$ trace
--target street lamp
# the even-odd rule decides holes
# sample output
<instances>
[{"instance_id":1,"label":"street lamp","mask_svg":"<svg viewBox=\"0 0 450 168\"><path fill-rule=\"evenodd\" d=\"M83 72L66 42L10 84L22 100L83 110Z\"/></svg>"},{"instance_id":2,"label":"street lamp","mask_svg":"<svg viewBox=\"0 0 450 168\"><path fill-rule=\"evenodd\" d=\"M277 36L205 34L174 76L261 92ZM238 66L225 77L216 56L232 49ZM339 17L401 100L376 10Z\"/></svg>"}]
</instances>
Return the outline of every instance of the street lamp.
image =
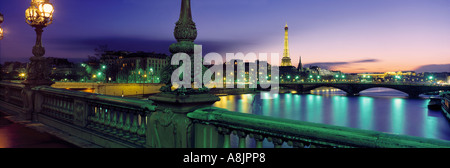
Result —
<instances>
[{"instance_id":1,"label":"street lamp","mask_svg":"<svg viewBox=\"0 0 450 168\"><path fill-rule=\"evenodd\" d=\"M23 78L27 75L24 73L20 73L19 75L20 79L25 79Z\"/></svg>"},{"instance_id":2,"label":"street lamp","mask_svg":"<svg viewBox=\"0 0 450 168\"><path fill-rule=\"evenodd\" d=\"M28 78L23 82L26 84L35 86L40 85L50 85L54 83L49 79L48 74L48 68L46 64L46 59L43 57L45 53L45 49L42 45L42 35L43 29L52 23L53 19L53 15L54 9L52 4L47 0L31 0L30 6L25 12L25 17L26 23L35 28L36 36L37 34L36 43L34 47L33 46L32 52L34 56L30 58L30 64L27 69Z\"/></svg>"},{"instance_id":3,"label":"street lamp","mask_svg":"<svg viewBox=\"0 0 450 168\"><path fill-rule=\"evenodd\" d=\"M3 30L0 25L0 39L1 41L3 38ZM0 12L0 24L4 21L4 18L2 14Z\"/></svg>"}]
</instances>

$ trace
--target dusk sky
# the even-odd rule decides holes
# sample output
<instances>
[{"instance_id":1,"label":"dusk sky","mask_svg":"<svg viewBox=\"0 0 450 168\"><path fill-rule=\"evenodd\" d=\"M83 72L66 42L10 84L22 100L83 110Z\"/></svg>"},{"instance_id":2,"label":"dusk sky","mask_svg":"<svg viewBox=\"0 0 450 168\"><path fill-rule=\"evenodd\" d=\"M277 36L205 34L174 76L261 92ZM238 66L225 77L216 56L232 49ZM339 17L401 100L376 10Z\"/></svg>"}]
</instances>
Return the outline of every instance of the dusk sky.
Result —
<instances>
[{"instance_id":1,"label":"dusk sky","mask_svg":"<svg viewBox=\"0 0 450 168\"><path fill-rule=\"evenodd\" d=\"M320 65L333 70L340 70L347 73L354 72L375 72L415 70L420 71L450 71L450 0L192 0L192 14L198 30L198 36L195 44L203 44L203 54L210 52L226 53L231 52L278 53L282 56L284 40L284 26L287 21L289 27L289 40L292 64L297 66L300 55L304 65ZM179 16L181 0L50 0L55 9L53 24L43 30L43 44L46 50L46 57L59 57L79 61L93 54L96 46L106 44L110 49L119 50L157 52L169 54L168 48L170 44L175 42L173 31ZM30 0L0 0L0 11L6 19L0 26L5 30L4 40L0 40L0 62L11 61L27 62L32 55L31 50L34 45L36 36L33 28L25 23L25 11L29 6Z\"/></svg>"}]
</instances>

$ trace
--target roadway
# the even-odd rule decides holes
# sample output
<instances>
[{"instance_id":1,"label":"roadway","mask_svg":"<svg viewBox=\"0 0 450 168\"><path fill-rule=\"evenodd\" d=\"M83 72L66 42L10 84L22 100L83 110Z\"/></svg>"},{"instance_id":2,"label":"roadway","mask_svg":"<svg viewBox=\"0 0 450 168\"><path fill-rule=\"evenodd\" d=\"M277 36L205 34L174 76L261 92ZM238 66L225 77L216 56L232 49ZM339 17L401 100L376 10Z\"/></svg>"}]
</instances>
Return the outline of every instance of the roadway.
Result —
<instances>
[{"instance_id":1,"label":"roadway","mask_svg":"<svg viewBox=\"0 0 450 168\"><path fill-rule=\"evenodd\" d=\"M34 129L28 127L23 124L11 122L8 118L8 116L0 112L0 148L78 148L78 147L61 139L57 137L44 132L41 132Z\"/></svg>"}]
</instances>

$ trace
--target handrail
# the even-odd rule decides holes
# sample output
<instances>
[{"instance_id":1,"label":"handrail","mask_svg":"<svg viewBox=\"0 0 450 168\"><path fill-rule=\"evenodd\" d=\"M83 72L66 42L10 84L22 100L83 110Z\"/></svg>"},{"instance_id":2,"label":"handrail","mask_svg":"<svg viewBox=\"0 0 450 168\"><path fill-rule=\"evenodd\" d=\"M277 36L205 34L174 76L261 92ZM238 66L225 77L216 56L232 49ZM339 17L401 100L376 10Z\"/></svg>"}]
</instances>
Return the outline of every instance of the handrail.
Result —
<instances>
[{"instance_id":1,"label":"handrail","mask_svg":"<svg viewBox=\"0 0 450 168\"><path fill-rule=\"evenodd\" d=\"M136 145L143 148L146 144L147 121L151 112L155 112L156 106L153 101L119 97L104 95L75 91L44 86L39 86L32 89L42 96L42 101L40 110L38 111L40 116L56 120L61 124L65 124L71 127L76 127L88 130L89 134L95 135L97 134L105 136L109 139L114 139L118 141Z\"/></svg>"},{"instance_id":2,"label":"handrail","mask_svg":"<svg viewBox=\"0 0 450 168\"><path fill-rule=\"evenodd\" d=\"M19 108L23 108L24 104L24 101L22 96L22 92L25 87L23 84L19 83L13 83L0 81L0 100L6 102Z\"/></svg>"},{"instance_id":3,"label":"handrail","mask_svg":"<svg viewBox=\"0 0 450 168\"><path fill-rule=\"evenodd\" d=\"M8 82L0 81L0 85L3 85L13 87L17 87L24 88L25 86L24 85L20 83L16 83Z\"/></svg>"},{"instance_id":4,"label":"handrail","mask_svg":"<svg viewBox=\"0 0 450 168\"><path fill-rule=\"evenodd\" d=\"M240 141L239 146L245 145L242 141L248 135L260 138L254 138L258 147L262 147L262 141L265 137L269 140L273 140L275 147L281 147L282 142L288 142L288 146L301 147L308 145L318 147L351 147L374 148L450 148L450 142L441 140L431 139L402 135L398 135L367 130L321 124L263 116L234 112L218 108L213 107L209 108L201 108L187 115L198 124L211 125L216 126L219 133L225 136L224 147L230 147L228 134L233 131L239 135Z\"/></svg>"},{"instance_id":5,"label":"handrail","mask_svg":"<svg viewBox=\"0 0 450 168\"><path fill-rule=\"evenodd\" d=\"M119 106L123 108L145 108L151 111L154 111L156 107L151 100L144 100L129 98L125 98L114 96L98 94L68 90L64 89L48 87L44 86L39 86L32 89L36 91L41 91L45 93L55 94L58 95L63 95L78 98L86 99L92 101L94 101L100 103L105 103L114 104L115 106Z\"/></svg>"}]
</instances>

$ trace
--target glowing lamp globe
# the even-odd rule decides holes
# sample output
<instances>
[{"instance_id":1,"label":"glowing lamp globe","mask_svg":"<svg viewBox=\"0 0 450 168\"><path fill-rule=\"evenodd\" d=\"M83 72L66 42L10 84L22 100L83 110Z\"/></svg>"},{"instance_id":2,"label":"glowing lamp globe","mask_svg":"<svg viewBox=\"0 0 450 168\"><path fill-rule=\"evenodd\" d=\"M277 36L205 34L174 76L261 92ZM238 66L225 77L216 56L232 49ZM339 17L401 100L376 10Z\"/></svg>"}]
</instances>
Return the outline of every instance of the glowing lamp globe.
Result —
<instances>
[{"instance_id":1,"label":"glowing lamp globe","mask_svg":"<svg viewBox=\"0 0 450 168\"><path fill-rule=\"evenodd\" d=\"M39 17L38 16L37 8L34 6L30 6L25 12L26 22L31 25L33 25L33 24L38 22Z\"/></svg>"},{"instance_id":2,"label":"glowing lamp globe","mask_svg":"<svg viewBox=\"0 0 450 168\"><path fill-rule=\"evenodd\" d=\"M3 30L0 26L0 40L4 39L3 38Z\"/></svg>"},{"instance_id":3,"label":"glowing lamp globe","mask_svg":"<svg viewBox=\"0 0 450 168\"><path fill-rule=\"evenodd\" d=\"M31 3L30 7L25 11L25 15L26 21L29 25L34 26L41 26L45 27L52 23L53 19L53 15L54 9L52 4L47 1L49 0L33 0Z\"/></svg>"},{"instance_id":4,"label":"glowing lamp globe","mask_svg":"<svg viewBox=\"0 0 450 168\"><path fill-rule=\"evenodd\" d=\"M53 6L49 3L43 3L45 4L40 4L39 7L39 11L42 17L43 16L45 18L51 18L53 14L54 10Z\"/></svg>"}]
</instances>

